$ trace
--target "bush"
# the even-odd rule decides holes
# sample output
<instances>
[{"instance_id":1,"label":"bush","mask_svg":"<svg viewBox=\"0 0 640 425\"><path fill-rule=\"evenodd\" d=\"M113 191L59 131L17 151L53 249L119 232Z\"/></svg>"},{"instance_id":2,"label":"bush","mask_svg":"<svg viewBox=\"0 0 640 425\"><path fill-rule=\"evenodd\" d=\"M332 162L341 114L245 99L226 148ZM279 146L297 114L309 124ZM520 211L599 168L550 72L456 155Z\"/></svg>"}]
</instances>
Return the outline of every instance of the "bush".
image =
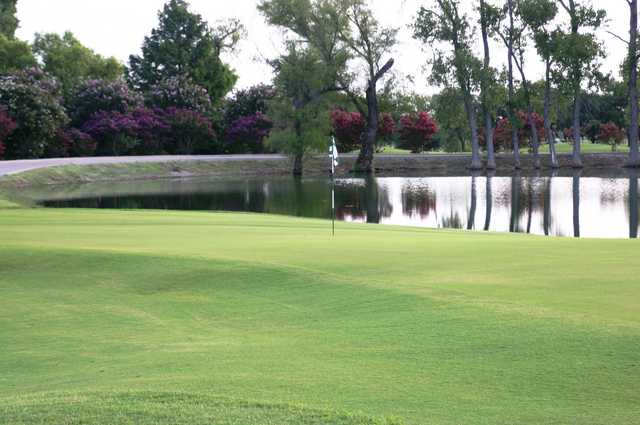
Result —
<instances>
[{"instance_id":1,"label":"bush","mask_svg":"<svg viewBox=\"0 0 640 425\"><path fill-rule=\"evenodd\" d=\"M4 154L5 150L4 142L12 132L16 129L17 125L14 120L10 117L5 109L0 109L0 159L2 159Z\"/></svg>"},{"instance_id":2,"label":"bush","mask_svg":"<svg viewBox=\"0 0 640 425\"><path fill-rule=\"evenodd\" d=\"M626 136L625 132L621 129L613 122L609 122L605 124L600 124L598 133L595 138L597 140L601 142L609 144L611 147L614 153L617 149L617 145L621 144L625 140Z\"/></svg>"},{"instance_id":3,"label":"bush","mask_svg":"<svg viewBox=\"0 0 640 425\"><path fill-rule=\"evenodd\" d=\"M400 148L408 149L413 153L419 153L427 150L431 150L436 146L433 142L434 136L438 131L438 126L435 120L428 113L423 111L416 114L412 113L404 114L400 120Z\"/></svg>"},{"instance_id":4,"label":"bush","mask_svg":"<svg viewBox=\"0 0 640 425\"><path fill-rule=\"evenodd\" d=\"M232 153L251 153L255 154L264 152L264 147L263 142L269 135L273 126L272 120L264 114L258 112L248 116L241 117L234 121L226 131L225 139L226 151Z\"/></svg>"},{"instance_id":5,"label":"bush","mask_svg":"<svg viewBox=\"0 0 640 425\"><path fill-rule=\"evenodd\" d=\"M58 130L67 124L68 118L62 105L59 95L56 81L37 68L33 68L0 78L0 106L4 107L13 120L17 123L17 127L5 141L5 156L10 159L27 158L37 158L43 155L48 145L53 142Z\"/></svg>"},{"instance_id":6,"label":"bush","mask_svg":"<svg viewBox=\"0 0 640 425\"><path fill-rule=\"evenodd\" d=\"M189 77L183 76L177 76L166 79L152 87L147 95L147 105L156 108L167 108L190 109L206 115L211 114L212 110L212 105L210 96L206 89L194 83Z\"/></svg>"},{"instance_id":7,"label":"bush","mask_svg":"<svg viewBox=\"0 0 640 425\"><path fill-rule=\"evenodd\" d=\"M268 104L275 96L275 91L272 86L264 85L258 85L247 89L237 91L228 99L224 102L223 109L223 120L225 128L229 128L231 124L240 118L253 115L257 113L267 114L268 108Z\"/></svg>"},{"instance_id":8,"label":"bush","mask_svg":"<svg viewBox=\"0 0 640 425\"><path fill-rule=\"evenodd\" d=\"M199 112L190 110L174 108L168 108L164 113L163 119L168 129L168 134L166 137L164 146L167 153L174 154L215 153L219 153L220 150L216 143L216 135L211 120Z\"/></svg>"},{"instance_id":9,"label":"bush","mask_svg":"<svg viewBox=\"0 0 640 425\"><path fill-rule=\"evenodd\" d=\"M330 117L335 138L336 138L338 150L341 152L350 152L357 149L361 143L361 137L366 127L366 123L363 116L358 112L350 112L340 109L334 109L331 113Z\"/></svg>"},{"instance_id":10,"label":"bush","mask_svg":"<svg viewBox=\"0 0 640 425\"><path fill-rule=\"evenodd\" d=\"M503 117L498 120L494 133L494 145L497 150L508 150L512 149L511 137L512 129L511 121L507 117ZM523 146L530 146L533 135L528 121L528 117L526 111L516 111L516 123L519 143ZM544 123L544 118L539 114L533 111L532 116L538 135L539 141L542 142L545 136ZM485 145L484 140L484 131L480 130L479 135L481 141L481 145Z\"/></svg>"},{"instance_id":11,"label":"bush","mask_svg":"<svg viewBox=\"0 0 640 425\"><path fill-rule=\"evenodd\" d=\"M135 109L141 107L143 102L142 96L131 90L123 80L111 81L93 79L81 83L68 104L68 108L73 124L80 127L96 113L100 111L125 113Z\"/></svg>"}]
</instances>

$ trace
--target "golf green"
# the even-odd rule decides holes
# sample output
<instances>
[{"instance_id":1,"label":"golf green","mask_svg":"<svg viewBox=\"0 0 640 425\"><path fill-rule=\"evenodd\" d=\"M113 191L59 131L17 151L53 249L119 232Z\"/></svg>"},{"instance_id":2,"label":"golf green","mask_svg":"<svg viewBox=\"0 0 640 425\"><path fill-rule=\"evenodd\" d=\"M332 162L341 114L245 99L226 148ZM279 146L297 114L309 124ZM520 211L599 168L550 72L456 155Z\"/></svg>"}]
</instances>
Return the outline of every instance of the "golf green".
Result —
<instances>
[{"instance_id":1,"label":"golf green","mask_svg":"<svg viewBox=\"0 0 640 425\"><path fill-rule=\"evenodd\" d=\"M75 424L358 424L381 423L438 424L637 424L640 416L640 245L634 240L582 240L339 223L333 239L327 221L250 214L136 211L0 209L0 423Z\"/></svg>"}]
</instances>

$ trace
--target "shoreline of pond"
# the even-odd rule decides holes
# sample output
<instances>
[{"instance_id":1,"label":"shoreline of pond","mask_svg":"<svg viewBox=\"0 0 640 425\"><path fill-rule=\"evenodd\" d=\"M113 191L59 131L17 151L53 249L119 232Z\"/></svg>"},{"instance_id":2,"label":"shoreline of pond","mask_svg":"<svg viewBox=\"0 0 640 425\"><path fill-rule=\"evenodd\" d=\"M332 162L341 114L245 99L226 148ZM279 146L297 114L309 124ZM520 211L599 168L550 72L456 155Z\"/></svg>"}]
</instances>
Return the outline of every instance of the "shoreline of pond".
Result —
<instances>
[{"instance_id":1,"label":"shoreline of pond","mask_svg":"<svg viewBox=\"0 0 640 425\"><path fill-rule=\"evenodd\" d=\"M101 163L57 165L23 171L0 177L0 188L13 188L67 184L118 181L128 181L193 178L198 177L262 177L291 175L292 163L290 158L280 155L243 156L227 157L158 157L151 159L142 157L139 163L129 157L122 157L123 162L112 161ZM550 160L549 155L541 155L543 169L534 169L533 155L521 155L521 169L515 171L513 156L508 154L500 154L496 156L497 170L472 172L467 168L471 155L461 154L378 154L375 159L375 175L382 177L461 176L490 174L497 176L570 176L579 175L585 177L628 177L635 171L623 168L628 154L620 153L594 153L582 155L584 167L580 169L571 168L571 154L558 155L560 169L549 168ZM305 176L312 177L329 176L329 164L326 156L314 156L306 159L304 164ZM337 177L358 176L352 172L357 156L348 154L341 156L336 172Z\"/></svg>"}]
</instances>

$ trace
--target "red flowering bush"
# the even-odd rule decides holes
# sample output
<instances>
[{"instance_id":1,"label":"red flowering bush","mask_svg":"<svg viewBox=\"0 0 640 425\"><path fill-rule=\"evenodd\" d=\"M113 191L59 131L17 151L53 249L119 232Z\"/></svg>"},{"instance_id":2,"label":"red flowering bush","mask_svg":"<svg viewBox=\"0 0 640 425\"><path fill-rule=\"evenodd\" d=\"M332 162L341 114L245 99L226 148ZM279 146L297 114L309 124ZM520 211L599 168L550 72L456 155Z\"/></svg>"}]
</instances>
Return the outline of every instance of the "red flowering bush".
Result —
<instances>
[{"instance_id":1,"label":"red flowering bush","mask_svg":"<svg viewBox=\"0 0 640 425\"><path fill-rule=\"evenodd\" d=\"M499 119L496 125L494 133L494 145L497 150L507 150L512 149L511 137L512 129L511 121L506 116ZM533 137L531 127L528 121L528 114L524 111L517 111L516 116L516 121L518 137L521 146L526 146L530 145ZM544 119L540 114L533 112L531 116L537 130L539 141L543 140L545 132L544 127ZM480 139L480 144L484 146L484 134L481 130L479 133Z\"/></svg>"},{"instance_id":2,"label":"red flowering bush","mask_svg":"<svg viewBox=\"0 0 640 425\"><path fill-rule=\"evenodd\" d=\"M413 153L418 153L434 148L433 142L435 134L439 131L437 123L428 113L423 111L418 113L408 113L403 115L400 119L400 147L408 149Z\"/></svg>"},{"instance_id":3,"label":"red flowering bush","mask_svg":"<svg viewBox=\"0 0 640 425\"><path fill-rule=\"evenodd\" d=\"M621 129L614 123L608 121L608 123L600 125L600 131L596 136L596 140L605 143L610 144L613 152L617 151L617 146L623 142L626 137L625 132Z\"/></svg>"},{"instance_id":4,"label":"red flowering bush","mask_svg":"<svg viewBox=\"0 0 640 425\"><path fill-rule=\"evenodd\" d=\"M6 149L3 143L6 138L17 128L17 124L9 115L4 109L0 109L0 158L1 160Z\"/></svg>"},{"instance_id":5,"label":"red flowering bush","mask_svg":"<svg viewBox=\"0 0 640 425\"><path fill-rule=\"evenodd\" d=\"M45 153L45 157L65 157L74 156L78 157L85 156L90 156L94 155L97 147L97 143L90 135L75 128L70 128L66 129L59 129L55 138L47 147Z\"/></svg>"},{"instance_id":6,"label":"red flowering bush","mask_svg":"<svg viewBox=\"0 0 640 425\"><path fill-rule=\"evenodd\" d=\"M338 150L341 152L349 152L355 150L360 146L362 134L367 126L364 117L358 112L350 112L339 109L334 109L331 113L330 118L337 144Z\"/></svg>"},{"instance_id":7,"label":"red flowering bush","mask_svg":"<svg viewBox=\"0 0 640 425\"><path fill-rule=\"evenodd\" d=\"M361 144L361 138L366 128L366 121L362 114L358 112L350 112L340 109L334 109L330 115L331 122L339 151L344 152L349 152L358 149ZM379 115L378 134L378 139L387 139L395 133L396 129L395 123L391 114L387 113L383 113Z\"/></svg>"}]
</instances>

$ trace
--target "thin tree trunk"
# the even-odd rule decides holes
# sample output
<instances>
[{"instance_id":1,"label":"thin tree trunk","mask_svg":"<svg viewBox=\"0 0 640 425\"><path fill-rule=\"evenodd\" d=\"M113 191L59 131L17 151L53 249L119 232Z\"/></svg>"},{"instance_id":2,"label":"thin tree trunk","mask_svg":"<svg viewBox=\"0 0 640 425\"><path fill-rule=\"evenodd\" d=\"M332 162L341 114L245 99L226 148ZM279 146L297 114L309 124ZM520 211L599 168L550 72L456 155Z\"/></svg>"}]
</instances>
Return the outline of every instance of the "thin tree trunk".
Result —
<instances>
[{"instance_id":1,"label":"thin tree trunk","mask_svg":"<svg viewBox=\"0 0 640 425\"><path fill-rule=\"evenodd\" d=\"M471 170L480 170L482 167L481 161L479 153L479 147L477 123L476 111L470 94L465 94L464 103L470 127L471 135L472 158L471 163L468 168Z\"/></svg>"},{"instance_id":2,"label":"thin tree trunk","mask_svg":"<svg viewBox=\"0 0 640 425\"><path fill-rule=\"evenodd\" d=\"M363 137L361 149L357 159L355 168L356 172L373 173L373 160L378 129L378 103L375 83L371 81L366 91L367 110L367 125Z\"/></svg>"},{"instance_id":3,"label":"thin tree trunk","mask_svg":"<svg viewBox=\"0 0 640 425\"><path fill-rule=\"evenodd\" d=\"M581 158L581 145L580 122L581 102L581 98L580 87L577 87L574 94L573 124L572 131L574 143L573 147L572 164L572 168L582 168L583 166Z\"/></svg>"},{"instance_id":4,"label":"thin tree trunk","mask_svg":"<svg viewBox=\"0 0 640 425\"><path fill-rule=\"evenodd\" d=\"M551 168L559 168L555 144L555 138L551 126L550 110L551 98L551 61L549 57L546 60L545 87L544 100L544 124L546 136L549 147L551 159Z\"/></svg>"},{"instance_id":5,"label":"thin tree trunk","mask_svg":"<svg viewBox=\"0 0 640 425\"><path fill-rule=\"evenodd\" d=\"M481 22L484 54L484 58L482 74L481 88L482 108L484 116L484 121L485 141L487 149L487 161L486 168L491 170L496 168L495 156L493 138L493 122L489 100L490 96L489 92L490 78L490 54L488 38L488 25L486 17L486 5L484 0L480 0L480 6Z\"/></svg>"},{"instance_id":6,"label":"thin tree trunk","mask_svg":"<svg viewBox=\"0 0 640 425\"><path fill-rule=\"evenodd\" d=\"M638 50L637 46L638 32L638 11L637 0L630 0L629 4L630 8L630 32L629 55L629 89L630 111L629 145L630 151L627 166L632 167L640 167L640 156L638 146L639 131L638 116L639 113L637 81L638 77Z\"/></svg>"},{"instance_id":7,"label":"thin tree trunk","mask_svg":"<svg viewBox=\"0 0 640 425\"><path fill-rule=\"evenodd\" d=\"M521 168L518 134L516 122L516 116L514 104L515 91L514 87L513 66L513 36L514 30L513 7L513 0L508 0L508 8L510 24L509 25L509 33L507 46L508 52L508 103L508 117L512 127L511 135L514 158L514 168L519 169Z\"/></svg>"}]
</instances>

